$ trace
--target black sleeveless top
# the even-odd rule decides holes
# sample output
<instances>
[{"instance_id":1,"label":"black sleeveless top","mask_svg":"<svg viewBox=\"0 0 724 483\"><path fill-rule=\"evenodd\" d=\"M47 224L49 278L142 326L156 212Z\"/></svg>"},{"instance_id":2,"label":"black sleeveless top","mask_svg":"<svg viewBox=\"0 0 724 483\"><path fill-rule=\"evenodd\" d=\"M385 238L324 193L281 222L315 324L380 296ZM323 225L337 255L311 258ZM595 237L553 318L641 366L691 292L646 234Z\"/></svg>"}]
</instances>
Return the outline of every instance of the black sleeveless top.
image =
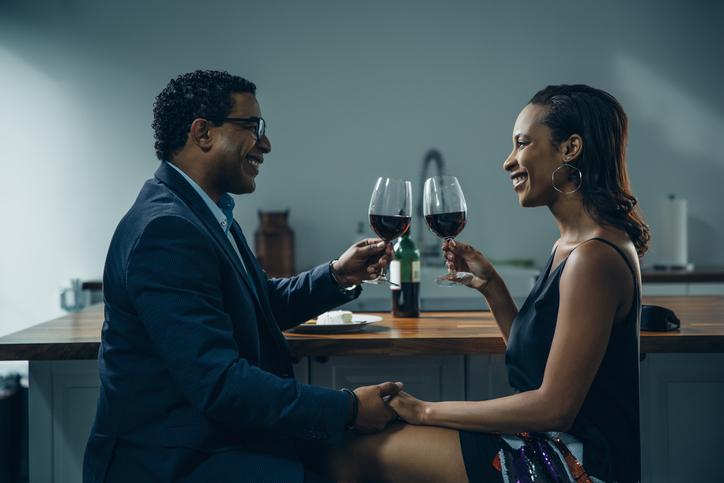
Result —
<instances>
[{"instance_id":1,"label":"black sleeveless top","mask_svg":"<svg viewBox=\"0 0 724 483\"><path fill-rule=\"evenodd\" d=\"M583 243L597 240L613 247L623 257L632 273L635 285L635 296L631 311L625 320L613 326L606 352L578 415L568 433L583 443L584 459L582 463L588 474L605 481L615 481L621 483L638 482L640 477L639 368L639 323L641 308L640 290L638 280L629 260L618 247L603 239L594 238ZM520 392L538 389L541 385L556 326L559 307L559 281L567 259L549 273L555 254L555 249L539 278L512 325L506 352L506 367L511 386Z\"/></svg>"}]
</instances>

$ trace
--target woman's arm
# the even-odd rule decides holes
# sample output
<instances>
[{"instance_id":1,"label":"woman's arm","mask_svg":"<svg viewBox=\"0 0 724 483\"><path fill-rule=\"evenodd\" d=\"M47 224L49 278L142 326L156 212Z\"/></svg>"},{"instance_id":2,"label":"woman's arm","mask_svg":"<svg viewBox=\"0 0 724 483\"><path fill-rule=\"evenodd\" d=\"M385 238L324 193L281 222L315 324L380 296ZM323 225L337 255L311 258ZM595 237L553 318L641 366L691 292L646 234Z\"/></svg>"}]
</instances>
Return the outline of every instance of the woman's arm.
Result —
<instances>
[{"instance_id":1,"label":"woman's arm","mask_svg":"<svg viewBox=\"0 0 724 483\"><path fill-rule=\"evenodd\" d=\"M432 403L420 401L404 393L389 402L402 418L411 423L482 432L565 431L569 429L580 409L605 353L616 313L627 313L626 304L630 307L634 285L630 271L621 257L608 246L590 243L580 246L570 256L560 280L560 306L556 328L545 370L543 382L539 389L489 401Z\"/></svg>"},{"instance_id":2,"label":"woman's arm","mask_svg":"<svg viewBox=\"0 0 724 483\"><path fill-rule=\"evenodd\" d=\"M473 273L476 277L468 286L477 290L483 294L506 343L507 344L511 326L518 313L518 309L506 285L491 263L480 252L469 245L453 241L443 243L448 268Z\"/></svg>"}]
</instances>

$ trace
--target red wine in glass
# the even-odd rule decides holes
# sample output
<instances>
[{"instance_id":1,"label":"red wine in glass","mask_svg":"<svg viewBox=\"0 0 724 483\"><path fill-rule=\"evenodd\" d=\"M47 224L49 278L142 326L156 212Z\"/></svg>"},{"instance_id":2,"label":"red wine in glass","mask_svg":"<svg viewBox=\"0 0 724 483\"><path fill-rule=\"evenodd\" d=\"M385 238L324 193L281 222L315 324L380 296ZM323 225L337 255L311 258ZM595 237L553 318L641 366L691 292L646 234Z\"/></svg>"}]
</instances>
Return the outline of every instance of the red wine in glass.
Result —
<instances>
[{"instance_id":1,"label":"red wine in glass","mask_svg":"<svg viewBox=\"0 0 724 483\"><path fill-rule=\"evenodd\" d=\"M405 216L383 215L369 214L370 224L372 228L379 237L388 242L404 234L410 228L411 216Z\"/></svg>"},{"instance_id":2,"label":"red wine in glass","mask_svg":"<svg viewBox=\"0 0 724 483\"><path fill-rule=\"evenodd\" d=\"M452 176L440 175L429 179L424 183L423 212L427 226L433 234L449 242L457 236L465 227L467 220L467 207L462 190L456 177ZM442 275L435 280L436 285L445 286L467 285L475 279L472 273L450 270L447 274Z\"/></svg>"},{"instance_id":3,"label":"red wine in glass","mask_svg":"<svg viewBox=\"0 0 724 483\"><path fill-rule=\"evenodd\" d=\"M377 182L373 191L368 211L371 226L378 236L388 243L400 236L408 230L410 225L412 200L411 195L411 185L409 181L380 177ZM396 285L388 280L385 275L385 271L383 266L380 276L373 280L365 280L365 282L383 285Z\"/></svg>"},{"instance_id":4,"label":"red wine in glass","mask_svg":"<svg viewBox=\"0 0 724 483\"><path fill-rule=\"evenodd\" d=\"M462 231L465 226L467 221L467 217L465 211L456 211L454 212L425 215L425 220L431 232L440 238L451 239L458 235Z\"/></svg>"}]
</instances>

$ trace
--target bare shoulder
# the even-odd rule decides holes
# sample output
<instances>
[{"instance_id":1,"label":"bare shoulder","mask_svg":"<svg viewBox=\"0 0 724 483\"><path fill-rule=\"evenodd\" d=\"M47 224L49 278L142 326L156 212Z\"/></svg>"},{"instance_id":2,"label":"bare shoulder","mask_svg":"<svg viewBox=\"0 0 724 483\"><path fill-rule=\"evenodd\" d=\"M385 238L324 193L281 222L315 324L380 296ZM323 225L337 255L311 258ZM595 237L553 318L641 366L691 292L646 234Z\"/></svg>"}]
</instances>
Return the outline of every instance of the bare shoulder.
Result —
<instances>
[{"instance_id":1,"label":"bare shoulder","mask_svg":"<svg viewBox=\"0 0 724 483\"><path fill-rule=\"evenodd\" d=\"M633 243L629 240L616 240L604 239L617 247L624 255L628 259L629 265L617 250L609 244L597 239L593 239L583 243L578 246L570 253L566 268L571 272L578 272L580 269L587 273L593 274L598 273L611 275L617 273L627 278L631 278L631 271L629 264L635 269L638 260Z\"/></svg>"},{"instance_id":2,"label":"bare shoulder","mask_svg":"<svg viewBox=\"0 0 724 483\"><path fill-rule=\"evenodd\" d=\"M635 248L628 238L624 240L613 240L606 238L623 252L629 262L629 265L618 251L608 244L597 240L590 240L580 245L571 252L564 271L561 277L561 288L564 293L575 293L589 301L597 299L615 308L615 317L618 321L627 314L633 300L634 286L633 268L635 277L639 278L639 268Z\"/></svg>"}]
</instances>

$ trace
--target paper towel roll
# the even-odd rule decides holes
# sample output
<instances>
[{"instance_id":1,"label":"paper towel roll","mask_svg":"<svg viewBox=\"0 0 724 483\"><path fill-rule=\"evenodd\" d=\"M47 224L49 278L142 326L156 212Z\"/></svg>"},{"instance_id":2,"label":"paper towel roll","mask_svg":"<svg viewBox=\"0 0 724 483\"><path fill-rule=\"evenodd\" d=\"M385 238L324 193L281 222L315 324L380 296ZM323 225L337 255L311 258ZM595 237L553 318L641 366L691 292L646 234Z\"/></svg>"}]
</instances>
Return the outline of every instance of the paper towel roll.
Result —
<instances>
[{"instance_id":1,"label":"paper towel roll","mask_svg":"<svg viewBox=\"0 0 724 483\"><path fill-rule=\"evenodd\" d=\"M684 199L677 199L672 195L666 200L659 202L660 222L660 230L659 234L660 240L659 264L668 267L686 267L688 262L687 225L687 201Z\"/></svg>"}]
</instances>

